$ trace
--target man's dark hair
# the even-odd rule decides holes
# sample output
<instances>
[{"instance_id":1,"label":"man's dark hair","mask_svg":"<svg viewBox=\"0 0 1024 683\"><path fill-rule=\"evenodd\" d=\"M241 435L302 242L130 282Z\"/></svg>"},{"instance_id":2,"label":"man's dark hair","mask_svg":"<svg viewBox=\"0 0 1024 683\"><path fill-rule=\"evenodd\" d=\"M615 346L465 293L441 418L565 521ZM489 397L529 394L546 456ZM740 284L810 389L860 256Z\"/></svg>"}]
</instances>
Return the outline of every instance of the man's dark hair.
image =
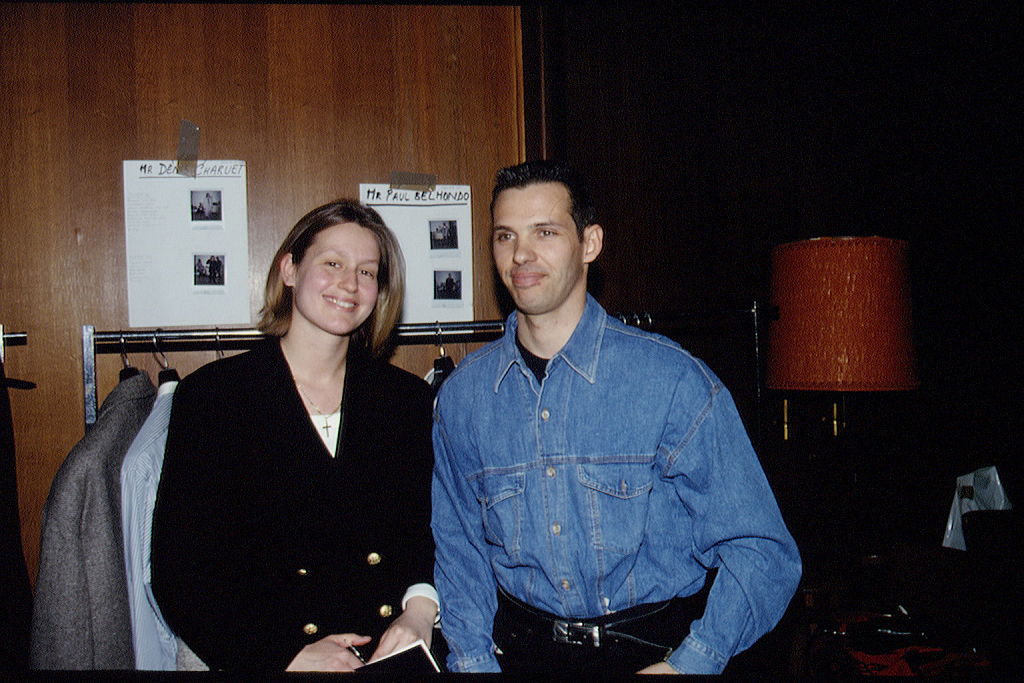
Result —
<instances>
[{"instance_id":1,"label":"man's dark hair","mask_svg":"<svg viewBox=\"0 0 1024 683\"><path fill-rule=\"evenodd\" d=\"M575 223L578 235L582 238L584 229L596 222L596 210L583 176L566 164L559 162L546 160L530 161L514 166L503 168L497 172L490 207L492 219L494 206L497 198L502 191L515 188L522 188L533 184L553 182L562 184L568 191L570 199L570 213Z\"/></svg>"}]
</instances>

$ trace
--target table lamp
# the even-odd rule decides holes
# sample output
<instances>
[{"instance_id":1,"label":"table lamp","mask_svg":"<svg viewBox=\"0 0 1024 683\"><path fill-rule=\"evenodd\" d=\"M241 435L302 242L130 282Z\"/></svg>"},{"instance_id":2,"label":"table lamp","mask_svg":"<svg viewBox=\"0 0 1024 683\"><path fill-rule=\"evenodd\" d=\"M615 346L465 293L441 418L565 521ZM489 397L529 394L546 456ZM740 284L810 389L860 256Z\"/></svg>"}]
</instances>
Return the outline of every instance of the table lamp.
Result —
<instances>
[{"instance_id":1,"label":"table lamp","mask_svg":"<svg viewBox=\"0 0 1024 683\"><path fill-rule=\"evenodd\" d=\"M912 336L910 292L907 262L907 242L883 237L822 237L779 245L772 252L771 303L778 308L778 318L770 324L766 385L770 389L830 392L900 391L914 389L919 385L915 369ZM840 413L838 402L832 402L833 436L838 436L846 417ZM788 400L783 401L783 437L788 440Z\"/></svg>"}]
</instances>

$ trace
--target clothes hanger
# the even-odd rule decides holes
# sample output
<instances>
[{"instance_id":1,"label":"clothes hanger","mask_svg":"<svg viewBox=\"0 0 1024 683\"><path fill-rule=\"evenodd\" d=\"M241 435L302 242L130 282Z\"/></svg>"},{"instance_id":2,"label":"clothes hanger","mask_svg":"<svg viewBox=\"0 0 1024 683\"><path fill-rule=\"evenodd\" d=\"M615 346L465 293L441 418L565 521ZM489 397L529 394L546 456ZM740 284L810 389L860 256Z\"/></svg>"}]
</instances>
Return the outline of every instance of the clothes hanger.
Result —
<instances>
[{"instance_id":1,"label":"clothes hanger","mask_svg":"<svg viewBox=\"0 0 1024 683\"><path fill-rule=\"evenodd\" d=\"M446 354L446 351L443 343L440 324L438 320L437 325L437 339L436 343L438 347L439 357L434 360L431 385L435 392L439 389L444 380L455 370L455 364L452 358Z\"/></svg>"},{"instance_id":2,"label":"clothes hanger","mask_svg":"<svg viewBox=\"0 0 1024 683\"><path fill-rule=\"evenodd\" d=\"M2 359L0 359L0 388L19 389L27 390L36 388L36 383L29 381L6 377L4 373L4 363Z\"/></svg>"},{"instance_id":3,"label":"clothes hanger","mask_svg":"<svg viewBox=\"0 0 1024 683\"><path fill-rule=\"evenodd\" d=\"M4 326L0 323L0 388L33 389L37 386L35 383L24 380L15 379L6 377L4 368L5 356L4 352L5 348L6 338L4 334Z\"/></svg>"},{"instance_id":4,"label":"clothes hanger","mask_svg":"<svg viewBox=\"0 0 1024 683\"><path fill-rule=\"evenodd\" d=\"M119 380L123 381L139 374L139 370L132 365L128 357L124 333L120 335L120 352L123 366L119 373Z\"/></svg>"},{"instance_id":5,"label":"clothes hanger","mask_svg":"<svg viewBox=\"0 0 1024 683\"><path fill-rule=\"evenodd\" d=\"M215 326L215 351L217 359L222 359L225 355L221 345L221 339L219 329L220 328Z\"/></svg>"},{"instance_id":6,"label":"clothes hanger","mask_svg":"<svg viewBox=\"0 0 1024 683\"><path fill-rule=\"evenodd\" d=\"M159 362L162 367L158 374L158 384L162 384L173 381L175 382L180 381L180 377L175 369L171 367L166 356L159 347L156 333L152 338L154 347L153 356Z\"/></svg>"}]
</instances>

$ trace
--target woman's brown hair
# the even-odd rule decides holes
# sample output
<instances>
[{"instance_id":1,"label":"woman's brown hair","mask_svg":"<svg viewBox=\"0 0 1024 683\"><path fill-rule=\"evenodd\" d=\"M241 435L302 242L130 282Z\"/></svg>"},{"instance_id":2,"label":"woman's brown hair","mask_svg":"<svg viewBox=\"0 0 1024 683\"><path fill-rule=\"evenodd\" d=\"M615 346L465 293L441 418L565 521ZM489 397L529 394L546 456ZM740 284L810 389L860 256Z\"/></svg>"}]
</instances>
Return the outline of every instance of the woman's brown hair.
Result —
<instances>
[{"instance_id":1,"label":"woman's brown hair","mask_svg":"<svg viewBox=\"0 0 1024 683\"><path fill-rule=\"evenodd\" d=\"M290 329L293 302L292 289L284 285L281 278L280 265L281 259L290 253L294 264L299 264L318 233L330 227L345 223L353 223L371 231L377 239L380 255L377 302L369 318L353 335L353 339L369 348L374 355L380 355L386 347L393 328L400 316L404 293L404 259L397 239L375 210L350 199L339 199L314 209L301 218L288 234L274 256L266 281L264 305L260 312L259 329L266 334L282 336Z\"/></svg>"}]
</instances>

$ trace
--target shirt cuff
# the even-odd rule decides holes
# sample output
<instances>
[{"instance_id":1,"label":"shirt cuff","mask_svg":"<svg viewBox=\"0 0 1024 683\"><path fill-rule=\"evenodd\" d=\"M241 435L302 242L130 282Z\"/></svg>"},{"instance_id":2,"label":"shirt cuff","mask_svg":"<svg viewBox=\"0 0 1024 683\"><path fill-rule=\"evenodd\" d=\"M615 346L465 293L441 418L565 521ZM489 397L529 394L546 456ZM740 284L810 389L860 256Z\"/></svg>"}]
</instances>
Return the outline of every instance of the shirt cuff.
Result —
<instances>
[{"instance_id":1,"label":"shirt cuff","mask_svg":"<svg viewBox=\"0 0 1024 683\"><path fill-rule=\"evenodd\" d=\"M684 674L721 674L729 659L723 656L694 637L691 633L684 640L682 644L664 660L678 672Z\"/></svg>"},{"instance_id":2,"label":"shirt cuff","mask_svg":"<svg viewBox=\"0 0 1024 683\"><path fill-rule=\"evenodd\" d=\"M450 670L457 673L500 673L501 669L493 652L488 654L472 657L466 657L462 658L450 657L448 663Z\"/></svg>"},{"instance_id":3,"label":"shirt cuff","mask_svg":"<svg viewBox=\"0 0 1024 683\"><path fill-rule=\"evenodd\" d=\"M435 588L431 585L427 583L418 583L410 586L406 591L402 599L401 604L403 611L405 610L409 600L414 597L423 597L435 603L438 607L434 622L435 625L440 622L440 607L438 594Z\"/></svg>"}]
</instances>

